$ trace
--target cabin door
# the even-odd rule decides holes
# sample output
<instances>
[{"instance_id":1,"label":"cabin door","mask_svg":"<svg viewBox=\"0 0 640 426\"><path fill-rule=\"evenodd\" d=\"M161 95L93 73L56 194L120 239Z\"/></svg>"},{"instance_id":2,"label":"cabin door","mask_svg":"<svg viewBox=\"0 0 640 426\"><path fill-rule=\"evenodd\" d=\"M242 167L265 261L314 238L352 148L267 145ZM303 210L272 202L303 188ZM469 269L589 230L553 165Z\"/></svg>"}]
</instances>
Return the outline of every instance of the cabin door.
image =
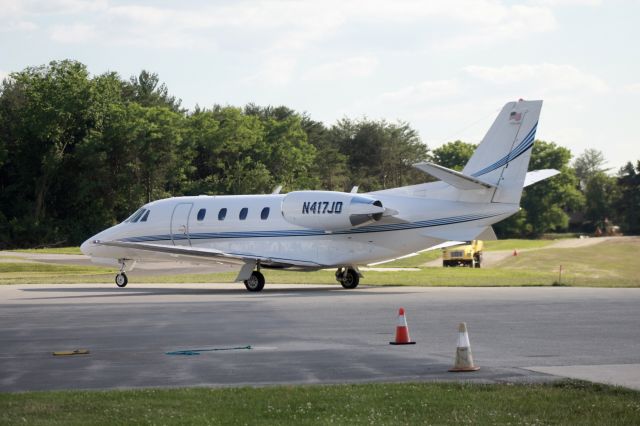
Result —
<instances>
[{"instance_id":1,"label":"cabin door","mask_svg":"<svg viewBox=\"0 0 640 426\"><path fill-rule=\"evenodd\" d=\"M175 206L172 215L171 220L170 231L173 244L176 245L190 246L191 244L189 234L189 219L191 211L193 207L193 203L180 203Z\"/></svg>"}]
</instances>

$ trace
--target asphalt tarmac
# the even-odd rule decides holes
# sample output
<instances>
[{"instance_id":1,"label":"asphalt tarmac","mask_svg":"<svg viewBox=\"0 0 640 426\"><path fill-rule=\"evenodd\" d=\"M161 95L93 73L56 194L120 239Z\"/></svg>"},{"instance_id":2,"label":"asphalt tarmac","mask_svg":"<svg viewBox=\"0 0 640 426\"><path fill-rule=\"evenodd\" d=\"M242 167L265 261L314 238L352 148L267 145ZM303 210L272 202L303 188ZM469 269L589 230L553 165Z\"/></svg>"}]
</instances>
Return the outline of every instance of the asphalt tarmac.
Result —
<instances>
[{"instance_id":1,"label":"asphalt tarmac","mask_svg":"<svg viewBox=\"0 0 640 426\"><path fill-rule=\"evenodd\" d=\"M248 293L241 284L130 284L125 289L100 284L0 286L0 391L161 387L424 381L473 381L490 383L551 381L565 376L612 383L640 389L640 289L548 288L458 288L362 287L346 291L337 286L287 285L267 285L261 294ZM472 373L448 373L455 356L458 322L467 321L473 355L480 370ZM406 308L410 334L416 345L392 346L398 308ZM53 356L51 352L88 348L89 355ZM196 355L166 355L170 352L192 349L213 349Z\"/></svg>"}]
</instances>

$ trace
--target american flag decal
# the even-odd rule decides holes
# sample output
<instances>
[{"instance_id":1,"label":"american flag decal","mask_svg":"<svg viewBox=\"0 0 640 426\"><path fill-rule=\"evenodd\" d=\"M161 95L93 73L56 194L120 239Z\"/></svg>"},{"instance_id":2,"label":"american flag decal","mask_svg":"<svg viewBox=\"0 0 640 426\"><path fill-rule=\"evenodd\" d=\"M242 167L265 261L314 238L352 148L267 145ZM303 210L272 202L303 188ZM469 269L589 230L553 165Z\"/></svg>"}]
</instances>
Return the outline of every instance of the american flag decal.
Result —
<instances>
[{"instance_id":1,"label":"american flag decal","mask_svg":"<svg viewBox=\"0 0 640 426\"><path fill-rule=\"evenodd\" d=\"M520 112L511 111L509 118L510 121L518 122L520 121L522 117L522 113Z\"/></svg>"}]
</instances>

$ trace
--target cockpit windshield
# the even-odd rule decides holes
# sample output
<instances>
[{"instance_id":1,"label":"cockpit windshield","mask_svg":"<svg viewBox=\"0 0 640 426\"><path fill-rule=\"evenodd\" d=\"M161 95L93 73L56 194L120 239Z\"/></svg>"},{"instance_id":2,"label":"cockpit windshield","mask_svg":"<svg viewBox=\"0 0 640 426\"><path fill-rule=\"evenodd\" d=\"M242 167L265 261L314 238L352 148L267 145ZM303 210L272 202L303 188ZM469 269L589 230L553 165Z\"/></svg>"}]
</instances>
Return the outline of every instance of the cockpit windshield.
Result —
<instances>
[{"instance_id":1,"label":"cockpit windshield","mask_svg":"<svg viewBox=\"0 0 640 426\"><path fill-rule=\"evenodd\" d=\"M142 217L142 221L146 221L149 215L150 210L143 208L141 208L134 213L128 218L123 222L126 223L135 223L139 221Z\"/></svg>"}]
</instances>

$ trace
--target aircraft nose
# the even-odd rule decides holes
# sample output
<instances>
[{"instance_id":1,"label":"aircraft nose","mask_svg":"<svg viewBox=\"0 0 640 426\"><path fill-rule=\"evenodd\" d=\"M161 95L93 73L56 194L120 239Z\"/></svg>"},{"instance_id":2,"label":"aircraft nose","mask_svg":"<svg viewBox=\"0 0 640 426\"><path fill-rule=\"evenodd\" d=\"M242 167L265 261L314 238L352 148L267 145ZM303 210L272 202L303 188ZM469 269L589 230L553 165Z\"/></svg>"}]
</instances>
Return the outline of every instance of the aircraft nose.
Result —
<instances>
[{"instance_id":1,"label":"aircraft nose","mask_svg":"<svg viewBox=\"0 0 640 426\"><path fill-rule=\"evenodd\" d=\"M92 241L93 241L93 237L81 243L80 249L83 254L88 256L92 256L92 248L95 246Z\"/></svg>"}]
</instances>

